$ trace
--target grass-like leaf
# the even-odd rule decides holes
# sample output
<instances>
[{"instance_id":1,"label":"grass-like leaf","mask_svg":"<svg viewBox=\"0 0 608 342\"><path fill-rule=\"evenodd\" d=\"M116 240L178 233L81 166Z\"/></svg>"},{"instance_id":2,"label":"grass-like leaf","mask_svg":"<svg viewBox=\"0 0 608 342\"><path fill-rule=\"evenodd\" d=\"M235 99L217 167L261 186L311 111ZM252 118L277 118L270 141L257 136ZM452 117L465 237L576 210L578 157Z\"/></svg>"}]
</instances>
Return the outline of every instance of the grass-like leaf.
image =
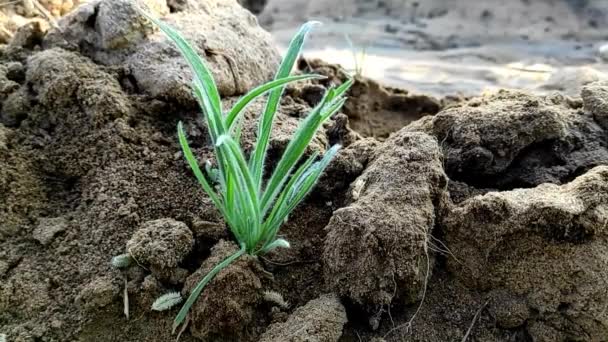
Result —
<instances>
[{"instance_id":1,"label":"grass-like leaf","mask_svg":"<svg viewBox=\"0 0 608 342\"><path fill-rule=\"evenodd\" d=\"M270 94L265 109L260 120L260 124L258 128L258 140L251 159L251 169L260 187L262 182L263 170L272 126L284 88L284 87L273 90ZM283 78L288 76L291 72L300 53L307 34L311 31L314 26L320 25L320 22L312 21L303 25L291 41L288 49L276 75L275 78Z\"/></svg>"},{"instance_id":2,"label":"grass-like leaf","mask_svg":"<svg viewBox=\"0 0 608 342\"><path fill-rule=\"evenodd\" d=\"M194 288L174 320L173 331L184 321L190 309L206 285L223 269L244 254L258 255L276 248L289 248L289 242L277 236L280 226L301 201L308 195L340 147L336 145L327 150L320 160L318 150L303 161L304 154L322 124L340 109L344 103L346 92L352 84L350 80L336 88L329 89L322 100L300 124L264 187L264 166L273 123L284 88L288 83L322 77L318 75L289 76L301 51L305 38L316 22L310 22L302 26L292 41L276 75L274 80L255 88L241 98L227 113L223 112L220 96L211 73L203 60L192 46L175 30L159 20L144 14L164 32L175 44L188 63L193 73L193 94L201 106L212 142L217 163L216 177L219 189L213 186L201 169L188 143L183 125L180 121L177 128L179 142L185 157L197 180L219 210L241 247L239 251L228 257L209 272ZM258 123L257 140L249 160L240 145L241 115L250 102L268 93L268 99Z\"/></svg>"}]
</instances>

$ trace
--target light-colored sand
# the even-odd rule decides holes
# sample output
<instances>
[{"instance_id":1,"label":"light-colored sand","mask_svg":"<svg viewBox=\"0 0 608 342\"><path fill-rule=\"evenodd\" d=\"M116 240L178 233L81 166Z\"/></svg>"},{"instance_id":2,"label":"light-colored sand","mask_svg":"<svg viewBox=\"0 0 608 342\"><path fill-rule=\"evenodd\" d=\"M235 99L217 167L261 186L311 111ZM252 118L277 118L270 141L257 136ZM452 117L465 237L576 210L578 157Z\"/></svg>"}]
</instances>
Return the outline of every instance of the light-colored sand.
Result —
<instances>
[{"instance_id":1,"label":"light-colored sand","mask_svg":"<svg viewBox=\"0 0 608 342\"><path fill-rule=\"evenodd\" d=\"M260 17L260 23L272 32L278 44L284 48L299 25L307 20L318 19L324 23L308 43L304 54L309 57L318 57L354 70L356 57L352 53L365 50L365 60L361 63L363 74L387 84L436 95L458 94L472 95L499 88L519 88L541 93L559 90L575 95L583 83L608 77L608 65L600 58L599 47L608 40L608 31L600 28L608 26L608 7L605 0L551 0L517 1L491 0L482 1L458 0L445 1L437 0L419 1L417 7L413 1L401 0L369 1L351 0L322 1L318 0L271 0Z\"/></svg>"}]
</instances>

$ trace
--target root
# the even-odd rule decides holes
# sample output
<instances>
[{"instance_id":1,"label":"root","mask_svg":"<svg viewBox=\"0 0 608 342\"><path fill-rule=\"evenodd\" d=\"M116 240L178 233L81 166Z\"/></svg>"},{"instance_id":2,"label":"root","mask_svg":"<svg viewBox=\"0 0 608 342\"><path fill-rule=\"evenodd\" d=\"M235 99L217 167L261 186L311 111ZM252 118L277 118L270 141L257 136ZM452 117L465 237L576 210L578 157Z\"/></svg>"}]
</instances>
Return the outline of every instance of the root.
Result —
<instances>
[{"instance_id":1,"label":"root","mask_svg":"<svg viewBox=\"0 0 608 342\"><path fill-rule=\"evenodd\" d=\"M413 322L419 313L424 303L426 296L430 274L430 259L428 251L428 248L425 248L425 254L427 262L427 269L425 277L424 284L421 301L416 310L408 322L395 327L388 331L382 338L385 338L394 332L403 328L405 328L406 332L410 332L412 327Z\"/></svg>"},{"instance_id":2,"label":"root","mask_svg":"<svg viewBox=\"0 0 608 342\"><path fill-rule=\"evenodd\" d=\"M428 241L428 244L432 244L432 245L435 249L435 251L443 255L447 256L451 256L458 264L463 265L462 263L452 252L445 244L445 243L440 240L436 238L431 234L428 235L435 241L441 245L441 247L431 243L432 242Z\"/></svg>"},{"instance_id":3,"label":"root","mask_svg":"<svg viewBox=\"0 0 608 342\"><path fill-rule=\"evenodd\" d=\"M390 312L390 303L388 309L389 316L394 326L382 337L385 338L394 332L401 329L405 328L406 332L410 332L412 327L413 322L419 313L424 303L426 296L430 274L431 260L430 262L429 250L433 251L440 254L452 256L459 264L462 264L445 244L440 240L436 238L431 233L421 232L426 235L424 249L427 264L421 301L413 315L407 322L398 326L395 326ZM435 241L442 246L440 247L434 244L430 239Z\"/></svg>"},{"instance_id":4,"label":"root","mask_svg":"<svg viewBox=\"0 0 608 342\"><path fill-rule=\"evenodd\" d=\"M295 260L283 263L277 262L269 259L262 256L258 256L262 261L266 262L275 266L279 266L284 267L299 264L312 264L320 262L320 259L308 260Z\"/></svg>"},{"instance_id":5,"label":"root","mask_svg":"<svg viewBox=\"0 0 608 342\"><path fill-rule=\"evenodd\" d=\"M130 309L128 291L128 283L126 275L124 277L124 281L123 300L123 312L126 317L127 320L129 320L129 315Z\"/></svg>"},{"instance_id":6,"label":"root","mask_svg":"<svg viewBox=\"0 0 608 342\"><path fill-rule=\"evenodd\" d=\"M461 341L462 342L466 342L479 316L485 307L488 305L489 301L488 299L478 310L474 316L472 321L466 333Z\"/></svg>"},{"instance_id":7,"label":"root","mask_svg":"<svg viewBox=\"0 0 608 342\"><path fill-rule=\"evenodd\" d=\"M186 330L190 322L190 318L189 315L186 319L186 320L182 327L178 333L177 337L176 338L176 342L179 342L179 340L184 331Z\"/></svg>"}]
</instances>

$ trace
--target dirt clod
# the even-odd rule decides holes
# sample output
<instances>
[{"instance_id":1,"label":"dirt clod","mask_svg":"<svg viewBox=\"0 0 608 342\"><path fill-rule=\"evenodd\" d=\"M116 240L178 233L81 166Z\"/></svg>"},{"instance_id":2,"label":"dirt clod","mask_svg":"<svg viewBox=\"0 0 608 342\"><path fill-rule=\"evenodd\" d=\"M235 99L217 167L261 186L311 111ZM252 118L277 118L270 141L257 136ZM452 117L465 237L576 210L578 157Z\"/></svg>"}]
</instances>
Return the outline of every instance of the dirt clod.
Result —
<instances>
[{"instance_id":1,"label":"dirt clod","mask_svg":"<svg viewBox=\"0 0 608 342\"><path fill-rule=\"evenodd\" d=\"M102 64L125 67L138 90L160 99L173 101L191 107L195 106L196 102L190 90L190 77L187 65L170 40L151 26L136 10L134 2L121 0L91 2L65 17L59 23L61 30L52 30L45 38L44 47L77 48L85 55ZM233 1L192 1L192 10L170 13L165 3L154 0L145 0L144 5L155 15L179 30L206 60L223 96L239 95L271 78L279 62L279 54L272 45L269 34L260 28L252 14Z\"/></svg>"},{"instance_id":2,"label":"dirt clod","mask_svg":"<svg viewBox=\"0 0 608 342\"><path fill-rule=\"evenodd\" d=\"M260 337L259 342L303 342L308 341L331 342L337 342L341 336L343 327L347 321L346 312L338 297L332 294L328 294L311 301L305 305L296 309L284 323L275 323L269 326L268 330Z\"/></svg>"},{"instance_id":3,"label":"dirt clod","mask_svg":"<svg viewBox=\"0 0 608 342\"><path fill-rule=\"evenodd\" d=\"M194 244L194 239L192 233L184 223L168 218L164 218L143 223L140 228L127 243L127 251L140 263L162 269L176 267L191 250Z\"/></svg>"},{"instance_id":4,"label":"dirt clod","mask_svg":"<svg viewBox=\"0 0 608 342\"><path fill-rule=\"evenodd\" d=\"M33 233L33 238L45 246L51 243L55 236L60 233L65 231L68 227L68 222L65 218L61 217L54 218L42 218Z\"/></svg>"},{"instance_id":5,"label":"dirt clod","mask_svg":"<svg viewBox=\"0 0 608 342\"><path fill-rule=\"evenodd\" d=\"M106 276L96 278L86 285L80 292L76 298L76 303L85 310L95 310L106 306L113 302L115 298L119 295L121 289L113 278Z\"/></svg>"},{"instance_id":6,"label":"dirt clod","mask_svg":"<svg viewBox=\"0 0 608 342\"><path fill-rule=\"evenodd\" d=\"M605 286L608 282L608 260L605 254L608 225L608 166L599 166L565 185L544 184L532 189L522 189L505 192L493 192L464 201L447 216L444 223L447 242L456 258L449 260L449 267L456 276L474 289L503 289L521 297L530 311L543 313L542 322L573 338L589 337L592 341L608 335L608 325L590 317L602 317L608 304L605 294ZM522 324L527 310L508 297L498 296L492 307L505 306L496 312L498 320L508 326ZM512 320L503 310L519 310L519 318Z\"/></svg>"},{"instance_id":7,"label":"dirt clod","mask_svg":"<svg viewBox=\"0 0 608 342\"><path fill-rule=\"evenodd\" d=\"M585 110L592 114L595 120L606 130L608 130L608 82L595 82L583 87L581 94L583 101Z\"/></svg>"},{"instance_id":8,"label":"dirt clod","mask_svg":"<svg viewBox=\"0 0 608 342\"><path fill-rule=\"evenodd\" d=\"M430 277L430 260L427 243L435 222L436 214L446 193L447 180L443 172L440 153L436 139L425 134L400 131L378 148L375 156L361 176L351 186L351 195L355 200L347 206L336 211L327 227L328 235L325 242L323 256L325 277L329 288L359 304L369 306L378 310L378 306L390 304L395 297L406 303L417 300L424 285L424 277Z\"/></svg>"},{"instance_id":9,"label":"dirt clod","mask_svg":"<svg viewBox=\"0 0 608 342\"><path fill-rule=\"evenodd\" d=\"M547 182L559 184L566 182L583 172L603 163L608 163L608 150L606 146L606 132L594 120L592 115L583 113L567 98L558 94L547 96L534 96L522 92L508 91L499 91L498 93L468 101L451 107L434 116L425 118L409 125L408 130L423 131L433 135L440 141L445 157L446 172L452 180L462 181L476 188L496 188L506 190L519 187L531 187Z\"/></svg>"},{"instance_id":10,"label":"dirt clod","mask_svg":"<svg viewBox=\"0 0 608 342\"><path fill-rule=\"evenodd\" d=\"M259 272L256 260L247 256L243 256L219 273L207 286L193 306L190 312L190 330L195 337L202 339L228 340L233 339L237 340L246 338L248 329L255 320L255 309L262 299L261 282L256 274ZM185 298L189 293L210 270L230 255L238 250L234 243L221 240L211 251L211 256L207 258L200 268L187 279L183 293Z\"/></svg>"}]
</instances>

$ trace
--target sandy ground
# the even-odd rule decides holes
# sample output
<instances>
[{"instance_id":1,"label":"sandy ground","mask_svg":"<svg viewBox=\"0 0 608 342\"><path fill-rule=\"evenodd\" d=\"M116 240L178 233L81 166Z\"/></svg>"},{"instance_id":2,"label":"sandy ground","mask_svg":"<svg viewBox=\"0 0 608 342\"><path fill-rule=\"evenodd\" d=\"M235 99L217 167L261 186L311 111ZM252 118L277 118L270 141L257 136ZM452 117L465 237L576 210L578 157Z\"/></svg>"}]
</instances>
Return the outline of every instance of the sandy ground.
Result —
<instances>
[{"instance_id":1,"label":"sandy ground","mask_svg":"<svg viewBox=\"0 0 608 342\"><path fill-rule=\"evenodd\" d=\"M309 148L324 153L331 144L343 146L307 199L283 223L280 233L292 246L256 259L244 257L218 273L190 310L190 323L179 341L325 341L329 342L558 341L606 341L608 326L608 83L598 82L584 86L580 99L507 90L459 101L416 94L358 77L349 91L347 104L317 132ZM210 269L238 249L221 216L195 180L176 138L176 125L182 121L195 156L200 162L217 160L192 92L184 61L165 36L151 28L130 0L105 0L80 6L46 34L33 23L16 31L9 45L0 45L0 341L164 342L175 340L170 327L179 307L158 313L151 306L163 294L179 292L185 298ZM436 94L473 93L504 86L573 93L579 85L604 76L597 51L607 19L598 1L465 1L426 1L420 4L392 1L276 1L258 18L284 47L286 35L306 19L325 15L326 26L312 38L305 54L352 60L343 34L347 33L357 46L369 46L364 74L417 91ZM255 17L231 0L145 0L149 9L179 30L208 62L225 109L275 73L280 57L269 34L257 25ZM300 71L326 75L324 79L289 85L275 119L266 161L272 171L304 117L318 105L329 86L343 84L349 78L341 69L317 59L297 64ZM263 102L254 102L244 110L241 143L246 152L254 146ZM117 270L109 260L127 252L136 261Z\"/></svg>"},{"instance_id":2,"label":"sandy ground","mask_svg":"<svg viewBox=\"0 0 608 342\"><path fill-rule=\"evenodd\" d=\"M514 88L543 93L559 90L573 95L578 94L582 84L608 77L608 66L599 53L600 47L608 43L608 33L599 28L607 26L608 11L604 1L547 0L535 1L485 1L481 4L471 1L445 1L435 0L414 2L404 0L382 1L358 1L354 0L328 1L271 0L259 18L262 25L272 32L279 46L284 48L297 27L306 20L319 20L324 24L313 36L305 51L305 56L321 58L329 62L341 64L350 70L360 69L362 74L386 84L435 95L473 95L502 88Z\"/></svg>"}]
</instances>

